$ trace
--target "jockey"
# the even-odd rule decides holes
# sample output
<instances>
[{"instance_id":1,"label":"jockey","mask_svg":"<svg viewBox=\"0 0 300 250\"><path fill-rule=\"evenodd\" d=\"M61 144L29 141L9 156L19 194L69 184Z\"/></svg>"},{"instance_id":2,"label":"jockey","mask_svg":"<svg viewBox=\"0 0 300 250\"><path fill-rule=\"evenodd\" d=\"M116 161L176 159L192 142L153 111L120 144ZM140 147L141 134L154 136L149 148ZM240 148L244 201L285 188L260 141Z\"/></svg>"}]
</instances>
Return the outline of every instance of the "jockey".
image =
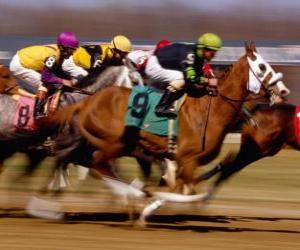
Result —
<instances>
[{"instance_id":1,"label":"jockey","mask_svg":"<svg viewBox=\"0 0 300 250\"><path fill-rule=\"evenodd\" d=\"M53 55L57 61L60 57L60 55L68 54L69 47L72 49L77 47L79 42L73 33L69 32L64 33L69 36L69 40L70 46L58 46L58 44L43 45L39 45L27 47L20 50L14 55L9 65L10 69L14 76L18 78L23 81L22 86L20 86L34 93L38 87L42 84L41 77L41 73L43 68L45 64L45 60Z\"/></svg>"},{"instance_id":2,"label":"jockey","mask_svg":"<svg viewBox=\"0 0 300 250\"><path fill-rule=\"evenodd\" d=\"M39 117L43 114L43 110L48 89L54 84L60 84L71 85L71 81L55 76L54 73L59 72L62 62L72 54L79 45L79 41L75 35L71 32L61 32L57 38L57 44L45 45L39 45L27 47L20 50L14 56L10 64L10 69L13 74L29 85L28 89L32 88L38 88L36 93L35 112L35 117Z\"/></svg>"},{"instance_id":3,"label":"jockey","mask_svg":"<svg viewBox=\"0 0 300 250\"><path fill-rule=\"evenodd\" d=\"M76 37L72 32L63 32L58 35L57 41L57 45L59 49L59 54L50 56L46 58L41 74L41 79L42 83L39 87L36 96L35 108L34 117L37 119L44 116L44 106L46 102L48 91L54 91L63 85L69 86L73 86L73 82L64 78L68 78L62 71L62 65L63 61L71 56L78 47L80 41Z\"/></svg>"},{"instance_id":4,"label":"jockey","mask_svg":"<svg viewBox=\"0 0 300 250\"><path fill-rule=\"evenodd\" d=\"M198 38L196 44L174 43L157 50L154 55L149 58L145 72L147 76L154 82L167 83L167 86L161 99L156 108L156 114L162 116L175 117L176 113L171 109L174 101L180 97L182 92L180 90L184 88L195 84L206 85L209 91L215 93L216 87L218 82L216 78L212 77L209 78L204 76L203 68L204 64L209 62L214 57L216 53L222 46L222 41L220 37L212 33L205 33ZM184 86L186 82L188 86Z\"/></svg>"},{"instance_id":5,"label":"jockey","mask_svg":"<svg viewBox=\"0 0 300 250\"><path fill-rule=\"evenodd\" d=\"M171 44L172 43L168 40L164 39L160 41L156 44L154 51L154 53L159 49L166 46Z\"/></svg>"},{"instance_id":6,"label":"jockey","mask_svg":"<svg viewBox=\"0 0 300 250\"><path fill-rule=\"evenodd\" d=\"M88 75L90 73L94 71L101 71L108 66L117 66L123 64L123 60L126 56L132 49L132 45L130 41L126 36L118 35L113 38L110 44L90 45L85 45L78 48L71 57L64 61L62 67L65 72L70 75L71 78L77 81Z\"/></svg>"},{"instance_id":7,"label":"jockey","mask_svg":"<svg viewBox=\"0 0 300 250\"><path fill-rule=\"evenodd\" d=\"M171 44L171 42L167 40L162 40L158 42L153 50L135 50L129 53L128 54L126 58L126 66L130 69L139 73L139 77L136 77L136 79L139 79L141 77L145 77L145 70L147 63L148 59L159 49L170 44Z\"/></svg>"}]
</instances>

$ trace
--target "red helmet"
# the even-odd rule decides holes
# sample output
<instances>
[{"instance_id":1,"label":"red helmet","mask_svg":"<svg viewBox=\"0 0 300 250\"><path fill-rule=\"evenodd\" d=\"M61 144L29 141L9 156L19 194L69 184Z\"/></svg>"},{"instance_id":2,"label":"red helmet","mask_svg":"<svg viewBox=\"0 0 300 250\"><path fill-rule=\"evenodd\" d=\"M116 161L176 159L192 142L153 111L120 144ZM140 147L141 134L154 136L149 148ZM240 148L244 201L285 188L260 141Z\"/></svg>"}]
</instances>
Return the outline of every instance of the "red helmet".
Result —
<instances>
[{"instance_id":1,"label":"red helmet","mask_svg":"<svg viewBox=\"0 0 300 250\"><path fill-rule=\"evenodd\" d=\"M155 51L156 51L161 48L170 44L172 43L168 40L165 39L160 41L156 44Z\"/></svg>"}]
</instances>

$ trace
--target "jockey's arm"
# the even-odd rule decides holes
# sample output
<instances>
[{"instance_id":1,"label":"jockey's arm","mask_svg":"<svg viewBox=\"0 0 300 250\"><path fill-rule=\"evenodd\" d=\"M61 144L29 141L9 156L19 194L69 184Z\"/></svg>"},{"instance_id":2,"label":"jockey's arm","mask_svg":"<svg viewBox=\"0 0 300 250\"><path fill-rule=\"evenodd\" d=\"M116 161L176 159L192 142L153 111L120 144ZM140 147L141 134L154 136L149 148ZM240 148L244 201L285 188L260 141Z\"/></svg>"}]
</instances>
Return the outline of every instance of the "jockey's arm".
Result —
<instances>
[{"instance_id":1,"label":"jockey's arm","mask_svg":"<svg viewBox=\"0 0 300 250\"><path fill-rule=\"evenodd\" d=\"M206 78L203 76L199 77L199 73L198 75L197 72L194 65L195 65L195 56L193 52L192 51L187 54L185 59L182 62L182 69L186 83L189 84L206 84Z\"/></svg>"},{"instance_id":2,"label":"jockey's arm","mask_svg":"<svg viewBox=\"0 0 300 250\"><path fill-rule=\"evenodd\" d=\"M72 56L69 57L69 58L63 61L62 66L62 70L66 73L76 82L80 80L88 75L88 73L85 69L81 67L76 65L74 61Z\"/></svg>"},{"instance_id":3,"label":"jockey's arm","mask_svg":"<svg viewBox=\"0 0 300 250\"><path fill-rule=\"evenodd\" d=\"M70 86L71 85L72 85L71 81L63 79L59 77L57 77L53 71L54 71L56 61L55 57L50 57L46 59L45 64L41 72L41 80L45 86L46 88L55 86L53 85L58 85L62 84Z\"/></svg>"}]
</instances>

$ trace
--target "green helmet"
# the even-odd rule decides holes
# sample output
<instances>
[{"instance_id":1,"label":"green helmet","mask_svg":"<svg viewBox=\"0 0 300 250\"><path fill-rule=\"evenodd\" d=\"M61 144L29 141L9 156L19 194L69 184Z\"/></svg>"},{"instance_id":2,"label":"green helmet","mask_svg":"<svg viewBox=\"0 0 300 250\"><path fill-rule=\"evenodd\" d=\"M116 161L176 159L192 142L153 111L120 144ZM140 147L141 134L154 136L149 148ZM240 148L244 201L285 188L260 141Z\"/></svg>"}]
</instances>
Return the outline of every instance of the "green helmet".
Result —
<instances>
[{"instance_id":1,"label":"green helmet","mask_svg":"<svg viewBox=\"0 0 300 250\"><path fill-rule=\"evenodd\" d=\"M213 33L205 33L199 37L197 41L197 48L205 48L217 51L222 47L222 42L221 38L217 35Z\"/></svg>"}]
</instances>

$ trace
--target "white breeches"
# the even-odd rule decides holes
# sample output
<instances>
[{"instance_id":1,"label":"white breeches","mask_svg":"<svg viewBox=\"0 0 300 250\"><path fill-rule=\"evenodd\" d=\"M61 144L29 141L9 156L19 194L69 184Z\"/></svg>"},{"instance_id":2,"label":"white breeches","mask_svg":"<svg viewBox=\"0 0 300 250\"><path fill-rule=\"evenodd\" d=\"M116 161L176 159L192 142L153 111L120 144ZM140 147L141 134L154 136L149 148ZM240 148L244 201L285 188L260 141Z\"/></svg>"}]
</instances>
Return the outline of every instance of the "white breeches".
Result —
<instances>
[{"instance_id":1,"label":"white breeches","mask_svg":"<svg viewBox=\"0 0 300 250\"><path fill-rule=\"evenodd\" d=\"M163 84L168 83L168 85L173 87L176 91L177 90L181 89L184 85L184 76L182 72L181 71L166 69L162 67L158 61L157 57L153 55L148 60L147 65L146 63L145 73L149 79L150 85L153 83L154 84L159 84L157 83Z\"/></svg>"},{"instance_id":2,"label":"white breeches","mask_svg":"<svg viewBox=\"0 0 300 250\"><path fill-rule=\"evenodd\" d=\"M62 65L62 70L68 74L73 80L77 81L88 75L88 72L84 69L83 68L78 66L74 63L73 56L70 56L68 59L64 60L63 64Z\"/></svg>"},{"instance_id":3,"label":"white breeches","mask_svg":"<svg viewBox=\"0 0 300 250\"><path fill-rule=\"evenodd\" d=\"M14 55L11 61L9 66L10 70L13 74L15 76L21 79L27 83L28 84L36 88L41 85L42 85L41 76L42 75L38 72L34 70L27 68L23 67L20 62L19 56L17 54L15 55Z\"/></svg>"}]
</instances>

